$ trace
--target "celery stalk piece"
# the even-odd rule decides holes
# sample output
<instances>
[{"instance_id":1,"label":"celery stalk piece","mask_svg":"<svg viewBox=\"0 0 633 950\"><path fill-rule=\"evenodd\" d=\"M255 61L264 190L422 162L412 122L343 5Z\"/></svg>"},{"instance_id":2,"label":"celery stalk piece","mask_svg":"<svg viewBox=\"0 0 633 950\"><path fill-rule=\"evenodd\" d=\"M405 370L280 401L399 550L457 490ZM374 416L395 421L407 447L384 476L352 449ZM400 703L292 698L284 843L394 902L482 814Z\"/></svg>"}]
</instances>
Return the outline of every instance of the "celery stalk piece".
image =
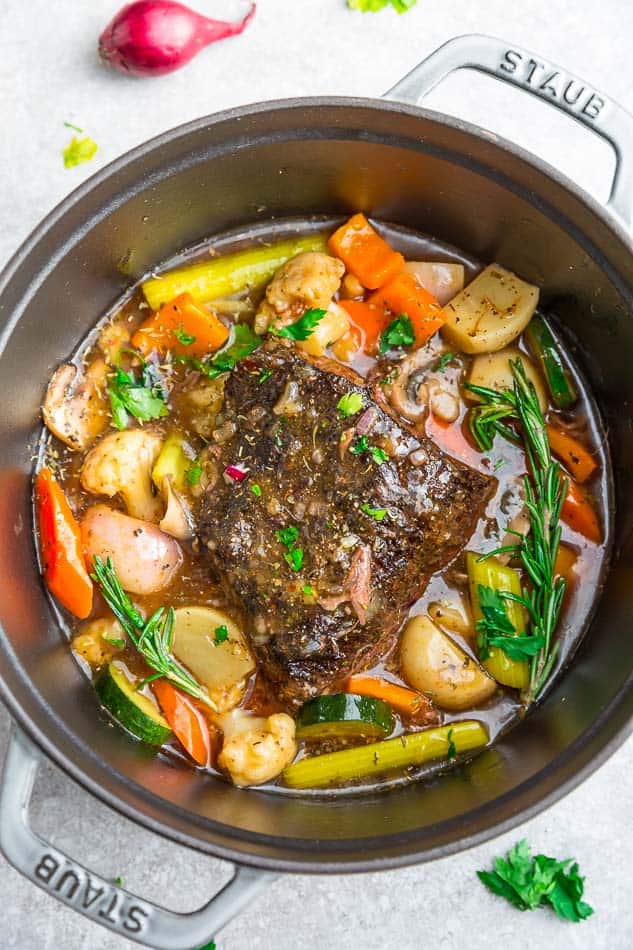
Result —
<instances>
[{"instance_id":1,"label":"celery stalk piece","mask_svg":"<svg viewBox=\"0 0 633 950\"><path fill-rule=\"evenodd\" d=\"M447 758L452 741L456 755L486 746L489 736L480 721L466 720L379 742L306 758L288 766L282 774L284 782L289 788L302 789L325 787L354 779L381 774L390 770L418 765L436 759Z\"/></svg>"},{"instance_id":2,"label":"celery stalk piece","mask_svg":"<svg viewBox=\"0 0 633 950\"><path fill-rule=\"evenodd\" d=\"M320 233L290 239L268 246L255 246L246 250L183 266L143 282L142 289L151 310L158 310L162 304L167 303L182 293L189 292L197 303L205 303L263 285L269 281L280 266L297 254L308 251L327 252L327 236Z\"/></svg>"},{"instance_id":3,"label":"celery stalk piece","mask_svg":"<svg viewBox=\"0 0 633 950\"><path fill-rule=\"evenodd\" d=\"M479 600L478 585L484 585L496 591L506 591L520 596L522 592L520 577L517 571L502 564L493 557L480 562L478 553L468 552L466 556L472 612L476 623L483 616ZM500 648L490 647L490 655L482 664L489 674L499 683L506 686L519 689L527 688L530 677L529 664L525 661L512 660ZM506 613L518 635L525 630L526 622L525 610L518 603L508 600L505 604Z\"/></svg>"}]
</instances>

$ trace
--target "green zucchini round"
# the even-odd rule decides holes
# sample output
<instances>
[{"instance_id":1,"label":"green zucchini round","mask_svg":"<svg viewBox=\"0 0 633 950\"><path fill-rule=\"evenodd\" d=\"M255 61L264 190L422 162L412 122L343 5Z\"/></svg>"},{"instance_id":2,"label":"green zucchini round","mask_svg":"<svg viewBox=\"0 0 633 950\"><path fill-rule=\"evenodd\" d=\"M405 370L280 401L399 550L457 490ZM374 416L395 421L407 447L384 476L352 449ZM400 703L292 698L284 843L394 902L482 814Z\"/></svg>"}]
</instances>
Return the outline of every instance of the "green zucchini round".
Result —
<instances>
[{"instance_id":1,"label":"green zucchini round","mask_svg":"<svg viewBox=\"0 0 633 950\"><path fill-rule=\"evenodd\" d=\"M110 663L95 682L95 689L103 705L115 719L137 738L149 744L160 746L171 736L171 729L159 710L148 697L136 691L134 682L130 681L122 668Z\"/></svg>"},{"instance_id":2,"label":"green zucchini round","mask_svg":"<svg viewBox=\"0 0 633 950\"><path fill-rule=\"evenodd\" d=\"M331 695L324 695L309 701L303 705L298 716L296 733L298 739L357 738L384 738L393 731L393 714L389 705L381 700L366 696L344 693Z\"/></svg>"}]
</instances>

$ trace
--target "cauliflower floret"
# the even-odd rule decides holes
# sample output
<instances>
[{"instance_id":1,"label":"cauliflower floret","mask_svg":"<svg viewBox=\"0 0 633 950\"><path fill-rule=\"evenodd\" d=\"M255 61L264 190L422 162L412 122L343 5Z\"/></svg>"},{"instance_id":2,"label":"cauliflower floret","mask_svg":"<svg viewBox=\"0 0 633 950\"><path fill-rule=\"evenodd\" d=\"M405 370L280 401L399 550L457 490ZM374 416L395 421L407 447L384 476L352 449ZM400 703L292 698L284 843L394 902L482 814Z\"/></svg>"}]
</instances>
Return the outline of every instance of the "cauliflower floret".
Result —
<instances>
[{"instance_id":1,"label":"cauliflower floret","mask_svg":"<svg viewBox=\"0 0 633 950\"><path fill-rule=\"evenodd\" d=\"M71 648L89 664L92 669L98 669L106 665L123 647L125 643L125 634L119 622L114 618L105 617L92 620L82 624L77 634L71 642Z\"/></svg>"},{"instance_id":2,"label":"cauliflower floret","mask_svg":"<svg viewBox=\"0 0 633 950\"><path fill-rule=\"evenodd\" d=\"M144 521L157 523L162 516L163 508L161 500L153 495L151 472L162 445L161 437L149 431L138 429L130 429L107 435L89 452L84 462L81 474L81 485L91 493L112 497L119 494L123 497L129 515Z\"/></svg>"},{"instance_id":3,"label":"cauliflower floret","mask_svg":"<svg viewBox=\"0 0 633 950\"><path fill-rule=\"evenodd\" d=\"M238 786L260 785L274 779L293 759L297 750L294 719L284 713L274 714L267 718L249 716L243 712L237 711L221 718L224 731L224 742L218 758L218 766L229 773L234 784Z\"/></svg>"},{"instance_id":4,"label":"cauliflower floret","mask_svg":"<svg viewBox=\"0 0 633 950\"><path fill-rule=\"evenodd\" d=\"M279 268L268 287L263 301L255 318L255 331L261 334L265 333L272 321L281 326L296 320L306 310L310 308L327 309L340 285L345 268L341 261L321 252L305 252L294 257Z\"/></svg>"}]
</instances>

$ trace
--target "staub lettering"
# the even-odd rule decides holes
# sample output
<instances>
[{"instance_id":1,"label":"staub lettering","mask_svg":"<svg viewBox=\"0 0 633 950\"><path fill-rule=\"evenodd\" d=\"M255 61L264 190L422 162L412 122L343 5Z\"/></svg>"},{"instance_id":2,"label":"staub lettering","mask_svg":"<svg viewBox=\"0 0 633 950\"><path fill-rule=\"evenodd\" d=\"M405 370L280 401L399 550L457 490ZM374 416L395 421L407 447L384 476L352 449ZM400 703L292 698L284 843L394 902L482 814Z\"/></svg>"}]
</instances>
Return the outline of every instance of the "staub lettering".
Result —
<instances>
[{"instance_id":1,"label":"staub lettering","mask_svg":"<svg viewBox=\"0 0 633 950\"><path fill-rule=\"evenodd\" d=\"M66 902L105 921L114 928L121 928L130 933L139 933L146 927L147 911L140 906L128 903L126 894L117 888L98 879L94 880L82 869L76 866L67 867L68 861L64 865L50 853L44 852L34 870L34 875L37 880Z\"/></svg>"},{"instance_id":2,"label":"staub lettering","mask_svg":"<svg viewBox=\"0 0 633 950\"><path fill-rule=\"evenodd\" d=\"M605 100L590 88L563 72L556 70L527 56L516 50L507 50L499 66L501 72L513 76L516 81L532 89L544 97L549 97L558 102L568 111L585 120L595 121L600 115L605 105Z\"/></svg>"}]
</instances>

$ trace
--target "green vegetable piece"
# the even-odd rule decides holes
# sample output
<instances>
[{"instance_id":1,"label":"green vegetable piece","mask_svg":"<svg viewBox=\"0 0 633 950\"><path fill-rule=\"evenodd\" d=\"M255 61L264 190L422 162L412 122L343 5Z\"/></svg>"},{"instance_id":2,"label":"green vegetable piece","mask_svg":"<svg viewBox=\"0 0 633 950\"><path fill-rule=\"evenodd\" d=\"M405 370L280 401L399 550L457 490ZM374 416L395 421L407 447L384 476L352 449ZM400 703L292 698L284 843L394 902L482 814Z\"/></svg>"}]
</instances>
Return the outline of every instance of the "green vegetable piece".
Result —
<instances>
[{"instance_id":1,"label":"green vegetable piece","mask_svg":"<svg viewBox=\"0 0 633 950\"><path fill-rule=\"evenodd\" d=\"M358 413L363 407L363 397L361 393L354 392L343 395L337 404L337 409L340 411L344 418L347 418ZM366 440L367 436L362 437Z\"/></svg>"},{"instance_id":2,"label":"green vegetable piece","mask_svg":"<svg viewBox=\"0 0 633 950\"><path fill-rule=\"evenodd\" d=\"M290 339L297 341L304 341L311 336L315 328L323 318L327 311L323 309L311 308L305 312L301 318L294 323L280 328L271 328L270 332L273 335Z\"/></svg>"},{"instance_id":3,"label":"green vegetable piece","mask_svg":"<svg viewBox=\"0 0 633 950\"><path fill-rule=\"evenodd\" d=\"M137 691L137 684L129 680L122 668L111 662L95 682L95 689L103 705L120 724L136 737L149 744L160 746L171 736L171 729L159 710L148 697Z\"/></svg>"},{"instance_id":4,"label":"green vegetable piece","mask_svg":"<svg viewBox=\"0 0 633 950\"><path fill-rule=\"evenodd\" d=\"M465 720L447 725L370 744L305 758L286 767L282 775L286 786L299 789L325 787L346 781L378 775L394 769L406 768L446 757L448 750L448 730L452 729L452 738L457 755L485 746L488 741L487 731L479 721Z\"/></svg>"},{"instance_id":5,"label":"green vegetable piece","mask_svg":"<svg viewBox=\"0 0 633 950\"><path fill-rule=\"evenodd\" d=\"M493 860L493 871L478 871L477 875L483 884L496 895L504 898L521 911L534 910L549 904L560 918L578 923L593 914L593 909L582 900L584 889L584 879L578 874L578 864L569 859L559 861L541 854L532 857L531 852L526 840L521 840L506 855L505 859L498 857Z\"/></svg>"},{"instance_id":6,"label":"green vegetable piece","mask_svg":"<svg viewBox=\"0 0 633 950\"><path fill-rule=\"evenodd\" d=\"M89 137L78 138L74 135L70 142L64 149L62 153L63 157L64 165L67 169L89 161L93 158L98 149L96 142Z\"/></svg>"},{"instance_id":7,"label":"green vegetable piece","mask_svg":"<svg viewBox=\"0 0 633 950\"><path fill-rule=\"evenodd\" d=\"M301 570L303 563L303 559L304 553L302 548L298 547L299 548L292 548L289 552L284 554L285 561L290 565L293 570L297 572Z\"/></svg>"},{"instance_id":8,"label":"green vegetable piece","mask_svg":"<svg viewBox=\"0 0 633 950\"><path fill-rule=\"evenodd\" d=\"M361 511L366 514L370 517L379 522L383 520L388 513L388 509L384 508L372 508L369 504L365 503L361 505Z\"/></svg>"},{"instance_id":9,"label":"green vegetable piece","mask_svg":"<svg viewBox=\"0 0 633 950\"><path fill-rule=\"evenodd\" d=\"M295 526L290 526L286 528L277 530L275 533L277 540L283 545L289 548L292 548L296 542L299 536L299 529Z\"/></svg>"},{"instance_id":10,"label":"green vegetable piece","mask_svg":"<svg viewBox=\"0 0 633 950\"><path fill-rule=\"evenodd\" d=\"M440 358L438 365L438 372L444 372L449 363L455 358L455 354L451 352L445 352Z\"/></svg>"},{"instance_id":11,"label":"green vegetable piece","mask_svg":"<svg viewBox=\"0 0 633 950\"><path fill-rule=\"evenodd\" d=\"M229 635L227 625L221 625L216 627L214 633L214 643L216 646L219 645L227 640Z\"/></svg>"},{"instance_id":12,"label":"green vegetable piece","mask_svg":"<svg viewBox=\"0 0 633 950\"><path fill-rule=\"evenodd\" d=\"M415 335L410 318L403 313L392 321L382 333L380 339L380 352L383 353L390 349L402 346L409 346L413 344L415 340Z\"/></svg>"},{"instance_id":13,"label":"green vegetable piece","mask_svg":"<svg viewBox=\"0 0 633 950\"><path fill-rule=\"evenodd\" d=\"M552 401L557 408L566 409L574 405L578 399L578 392L571 376L565 365L561 354L549 328L541 316L537 315L532 318L525 331L526 338L530 348L539 362L549 390Z\"/></svg>"},{"instance_id":14,"label":"green vegetable piece","mask_svg":"<svg viewBox=\"0 0 633 950\"><path fill-rule=\"evenodd\" d=\"M251 486L251 491L255 496L259 498L262 494L262 490L259 484L255 483Z\"/></svg>"},{"instance_id":15,"label":"green vegetable piece","mask_svg":"<svg viewBox=\"0 0 633 950\"><path fill-rule=\"evenodd\" d=\"M384 738L390 734L393 728L393 715L390 706L384 701L361 695L343 693L339 694L321 696L307 702L302 706L297 721L297 737L304 740L309 739L321 740L329 738Z\"/></svg>"}]
</instances>

